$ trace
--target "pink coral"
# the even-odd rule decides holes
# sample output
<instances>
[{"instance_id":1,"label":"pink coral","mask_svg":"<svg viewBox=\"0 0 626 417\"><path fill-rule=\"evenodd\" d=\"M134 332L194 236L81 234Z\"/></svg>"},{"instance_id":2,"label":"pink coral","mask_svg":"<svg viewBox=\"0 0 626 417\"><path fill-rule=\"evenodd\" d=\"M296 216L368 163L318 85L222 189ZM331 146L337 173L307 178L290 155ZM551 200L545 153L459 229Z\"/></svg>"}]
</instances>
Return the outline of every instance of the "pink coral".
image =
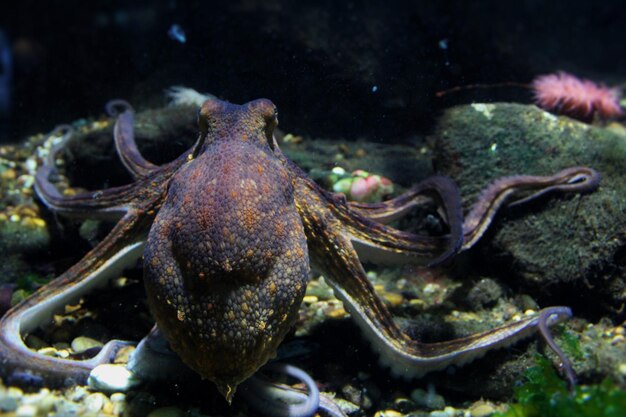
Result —
<instances>
[{"instance_id":1,"label":"pink coral","mask_svg":"<svg viewBox=\"0 0 626 417\"><path fill-rule=\"evenodd\" d=\"M616 117L623 114L623 110L619 105L619 90L596 84L590 80L580 79L573 75L563 72L558 73L539 76L532 82L536 104L544 109L585 121L591 120L595 114L604 119Z\"/></svg>"}]
</instances>

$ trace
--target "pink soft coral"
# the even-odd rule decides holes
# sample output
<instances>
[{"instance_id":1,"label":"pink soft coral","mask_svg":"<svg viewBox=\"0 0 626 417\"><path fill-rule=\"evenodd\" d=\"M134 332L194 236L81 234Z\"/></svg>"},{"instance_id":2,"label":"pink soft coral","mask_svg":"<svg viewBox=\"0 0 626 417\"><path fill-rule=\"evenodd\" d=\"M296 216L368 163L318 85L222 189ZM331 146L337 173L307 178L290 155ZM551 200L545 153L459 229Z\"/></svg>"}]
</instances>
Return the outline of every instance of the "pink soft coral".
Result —
<instances>
[{"instance_id":1,"label":"pink soft coral","mask_svg":"<svg viewBox=\"0 0 626 417\"><path fill-rule=\"evenodd\" d=\"M536 104L544 109L585 121L591 120L595 114L604 119L608 119L622 115L623 111L619 103L619 91L584 79L580 79L570 74L563 72L539 76L532 82Z\"/></svg>"}]
</instances>

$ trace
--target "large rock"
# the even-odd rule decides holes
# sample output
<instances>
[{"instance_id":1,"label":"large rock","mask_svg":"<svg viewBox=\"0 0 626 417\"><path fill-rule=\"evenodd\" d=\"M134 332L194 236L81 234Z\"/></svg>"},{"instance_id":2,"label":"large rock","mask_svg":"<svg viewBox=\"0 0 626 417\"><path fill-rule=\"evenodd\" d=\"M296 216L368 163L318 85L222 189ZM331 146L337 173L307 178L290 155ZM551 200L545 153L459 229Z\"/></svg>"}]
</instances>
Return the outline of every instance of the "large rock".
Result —
<instances>
[{"instance_id":1,"label":"large rock","mask_svg":"<svg viewBox=\"0 0 626 417\"><path fill-rule=\"evenodd\" d=\"M482 188L498 177L520 174L549 175L569 166L583 165L595 168L602 174L601 187L590 195L571 195L547 198L539 203L508 211L504 215L507 221L498 221L488 240L488 247L480 261L484 270L495 273L511 282L515 280L525 288L542 289L535 294L540 301L566 303L591 314L619 308L626 298L624 279L626 267L626 130L619 124L604 126L589 125L564 117L557 117L532 106L499 103L458 106L447 110L439 122L434 138L436 145L435 164L438 170L453 177L459 184L465 198L471 203ZM591 302L596 297L604 302Z\"/></svg>"}]
</instances>

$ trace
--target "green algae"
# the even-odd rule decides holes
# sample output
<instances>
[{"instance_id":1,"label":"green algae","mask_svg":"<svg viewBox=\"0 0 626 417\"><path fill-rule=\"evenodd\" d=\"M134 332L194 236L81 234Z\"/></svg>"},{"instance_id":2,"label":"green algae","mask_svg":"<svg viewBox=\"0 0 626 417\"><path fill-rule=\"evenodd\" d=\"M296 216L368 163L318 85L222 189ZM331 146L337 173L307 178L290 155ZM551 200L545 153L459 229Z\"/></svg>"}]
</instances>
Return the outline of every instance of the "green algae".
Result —
<instances>
[{"instance_id":1,"label":"green algae","mask_svg":"<svg viewBox=\"0 0 626 417\"><path fill-rule=\"evenodd\" d=\"M580 385L571 390L567 387L566 382L559 377L549 360L539 354L536 359L536 365L526 371L526 382L515 390L515 403L511 405L507 411L495 414L494 417L620 417L626 415L626 391L617 386L610 378L604 379L601 383L592 385Z\"/></svg>"},{"instance_id":2,"label":"green algae","mask_svg":"<svg viewBox=\"0 0 626 417\"><path fill-rule=\"evenodd\" d=\"M580 341L576 334L566 329L564 329L561 333L559 340L561 344L564 351L569 358L573 360L583 360L584 355Z\"/></svg>"},{"instance_id":3,"label":"green algae","mask_svg":"<svg viewBox=\"0 0 626 417\"><path fill-rule=\"evenodd\" d=\"M50 282L50 277L45 277L33 272L29 272L19 277L15 282L16 288L11 298L11 305L13 306L19 302L26 298L36 291L37 289Z\"/></svg>"}]
</instances>

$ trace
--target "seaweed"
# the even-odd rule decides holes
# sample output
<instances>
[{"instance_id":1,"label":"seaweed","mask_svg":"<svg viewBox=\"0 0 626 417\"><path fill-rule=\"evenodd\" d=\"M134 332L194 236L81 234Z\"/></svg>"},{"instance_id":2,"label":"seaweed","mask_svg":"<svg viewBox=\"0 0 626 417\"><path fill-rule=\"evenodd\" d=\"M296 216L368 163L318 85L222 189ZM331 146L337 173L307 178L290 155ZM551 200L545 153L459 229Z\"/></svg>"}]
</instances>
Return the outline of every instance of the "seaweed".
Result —
<instances>
[{"instance_id":1,"label":"seaweed","mask_svg":"<svg viewBox=\"0 0 626 417\"><path fill-rule=\"evenodd\" d=\"M543 356L538 355L536 359L536 365L528 369L526 373L526 382L515 390L515 403L511 404L507 411L495 414L494 417L626 417L626 391L619 387L609 378L604 379L601 383L590 385L579 385L570 390L565 381L561 379L553 368L551 362Z\"/></svg>"}]
</instances>

